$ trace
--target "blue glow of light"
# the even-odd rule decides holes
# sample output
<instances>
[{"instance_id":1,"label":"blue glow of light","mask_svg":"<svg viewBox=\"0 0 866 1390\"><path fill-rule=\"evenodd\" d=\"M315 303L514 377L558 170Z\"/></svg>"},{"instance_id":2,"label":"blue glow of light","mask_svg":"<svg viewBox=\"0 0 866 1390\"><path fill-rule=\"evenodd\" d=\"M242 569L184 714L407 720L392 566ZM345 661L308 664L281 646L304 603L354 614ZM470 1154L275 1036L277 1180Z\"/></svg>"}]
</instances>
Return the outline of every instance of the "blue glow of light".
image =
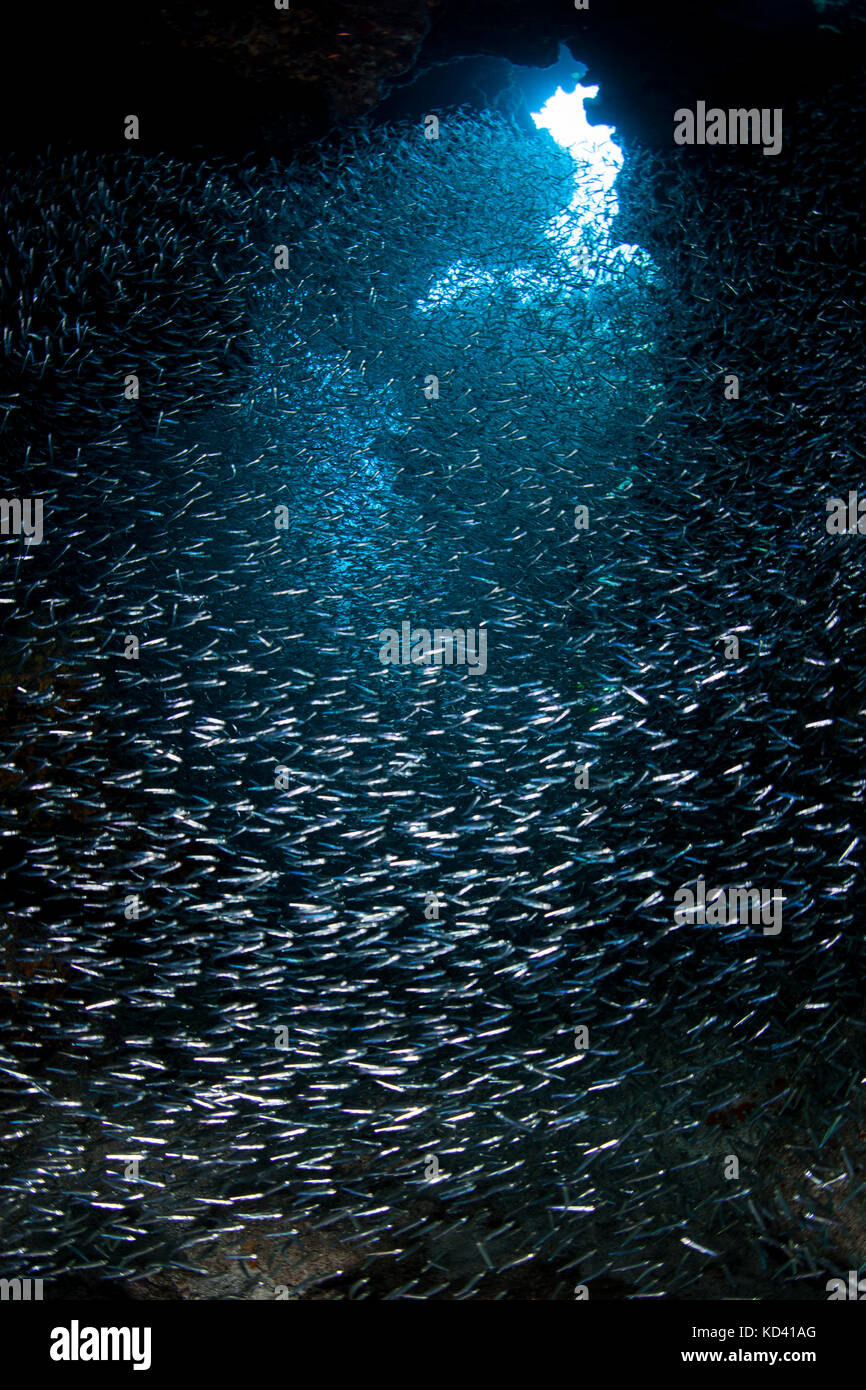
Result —
<instances>
[{"instance_id":1,"label":"blue glow of light","mask_svg":"<svg viewBox=\"0 0 866 1390\"><path fill-rule=\"evenodd\" d=\"M578 84L573 92L567 93L560 87L548 100L540 111L532 113L532 118L538 128L547 129L557 143L570 152L577 162L588 165L602 187L610 190L623 161L622 152L612 139L613 127L589 124L583 104L585 99L598 95L598 87L584 87Z\"/></svg>"},{"instance_id":2,"label":"blue glow of light","mask_svg":"<svg viewBox=\"0 0 866 1390\"><path fill-rule=\"evenodd\" d=\"M612 188L623 162L622 150L613 142L613 127L589 124L584 107L584 101L597 95L599 88L578 85L571 93L558 87L539 112L531 113L536 126L548 130L554 140L571 154L576 164L576 191L568 212L555 219L549 230L550 234L559 237L577 253L584 229L609 225L618 210L618 202ZM628 261L638 251L636 247L622 246L618 248Z\"/></svg>"},{"instance_id":3,"label":"blue glow of light","mask_svg":"<svg viewBox=\"0 0 866 1390\"><path fill-rule=\"evenodd\" d=\"M650 258L637 246L613 243L608 236L619 207L613 187L625 156L612 139L613 127L588 123L583 100L597 96L599 88L578 85L569 93L558 87L539 112L531 113L536 126L548 130L555 141L570 153L575 162L575 191L569 206L551 220L545 231L556 244L559 255L576 272L596 284L610 282L620 274L623 266L637 260L645 266ZM497 277L459 261L450 267L416 306L424 312L454 302L462 292L474 292L495 286ZM546 287L546 279L528 268L514 267L507 280L528 298Z\"/></svg>"}]
</instances>

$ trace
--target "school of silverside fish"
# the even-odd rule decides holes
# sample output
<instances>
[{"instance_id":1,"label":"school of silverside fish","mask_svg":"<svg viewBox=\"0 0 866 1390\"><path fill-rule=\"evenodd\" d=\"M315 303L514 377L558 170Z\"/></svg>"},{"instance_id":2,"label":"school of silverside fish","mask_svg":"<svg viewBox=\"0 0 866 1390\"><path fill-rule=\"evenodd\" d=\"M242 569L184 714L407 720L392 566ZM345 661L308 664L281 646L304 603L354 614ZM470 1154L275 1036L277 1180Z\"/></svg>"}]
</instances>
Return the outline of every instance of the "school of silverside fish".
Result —
<instances>
[{"instance_id":1,"label":"school of silverside fish","mask_svg":"<svg viewBox=\"0 0 866 1390\"><path fill-rule=\"evenodd\" d=\"M0 706L3 888L0 1273L47 1279L93 1278L140 1290L146 1277L242 1263L259 1296L378 1298L638 1297L824 1297L825 1281L866 1259L863 1195L862 802L864 786L864 539L827 534L825 500L864 486L859 186L846 154L846 122L864 94L847 88L787 117L784 153L721 149L712 167L682 151L630 153L616 220L567 239L573 187L593 178L564 152L493 117L446 116L435 142L421 128L360 130L289 168L180 163L145 155L47 155L4 174L2 431L7 495L44 499L43 543L2 540ZM783 929L674 922L674 893L703 876L709 887L751 884L784 894ZM487 630L487 667L381 664L379 632L402 624ZM740 399L724 399L724 374L739 373Z\"/></svg>"}]
</instances>

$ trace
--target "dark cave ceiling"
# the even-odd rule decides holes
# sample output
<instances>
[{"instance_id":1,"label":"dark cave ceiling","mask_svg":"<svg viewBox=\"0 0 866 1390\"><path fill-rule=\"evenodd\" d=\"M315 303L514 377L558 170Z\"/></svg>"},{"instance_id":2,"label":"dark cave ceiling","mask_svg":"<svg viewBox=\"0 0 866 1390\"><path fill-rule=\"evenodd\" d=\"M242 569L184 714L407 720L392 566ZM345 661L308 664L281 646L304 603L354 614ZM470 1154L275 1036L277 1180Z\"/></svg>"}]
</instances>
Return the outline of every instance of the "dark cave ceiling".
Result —
<instances>
[{"instance_id":1,"label":"dark cave ceiling","mask_svg":"<svg viewBox=\"0 0 866 1390\"><path fill-rule=\"evenodd\" d=\"M589 0L585 11L566 0L337 0L322 4L291 1L289 9L200 0L196 4L116 6L28 7L9 23L2 100L12 147L64 143L106 150L122 145L122 118L132 111L142 118L141 150L185 154L198 147L208 154L283 156L372 112L390 118L458 105L505 107L524 120L532 99L553 87L555 75L530 69L586 65L588 82L601 84L592 118L616 126L621 140L670 144L672 110L700 99L719 104L775 106L820 88L830 74L860 62L860 31L852 7L833 0L726 0L702 5L686 0L652 6L643 0Z\"/></svg>"}]
</instances>

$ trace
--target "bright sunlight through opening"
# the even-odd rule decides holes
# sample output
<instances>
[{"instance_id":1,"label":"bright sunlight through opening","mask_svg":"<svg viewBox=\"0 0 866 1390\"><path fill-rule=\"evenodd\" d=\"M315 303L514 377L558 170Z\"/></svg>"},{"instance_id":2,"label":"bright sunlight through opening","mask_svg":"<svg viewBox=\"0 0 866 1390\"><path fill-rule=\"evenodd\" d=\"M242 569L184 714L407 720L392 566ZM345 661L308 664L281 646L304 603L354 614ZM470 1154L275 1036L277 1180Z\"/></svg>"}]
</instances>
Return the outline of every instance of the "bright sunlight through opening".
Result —
<instances>
[{"instance_id":1,"label":"bright sunlight through opening","mask_svg":"<svg viewBox=\"0 0 866 1390\"><path fill-rule=\"evenodd\" d=\"M616 215L619 206L612 188L623 162L622 150L612 140L613 127L589 124L583 102L598 95L598 86L585 87L578 84L572 93L558 88L539 112L531 113L537 127L547 129L555 141L569 152L580 167L575 195L568 213L557 219L551 229L551 235L565 236L569 244L576 248L583 228L608 222ZM637 252L637 247L619 247L628 256Z\"/></svg>"}]
</instances>

